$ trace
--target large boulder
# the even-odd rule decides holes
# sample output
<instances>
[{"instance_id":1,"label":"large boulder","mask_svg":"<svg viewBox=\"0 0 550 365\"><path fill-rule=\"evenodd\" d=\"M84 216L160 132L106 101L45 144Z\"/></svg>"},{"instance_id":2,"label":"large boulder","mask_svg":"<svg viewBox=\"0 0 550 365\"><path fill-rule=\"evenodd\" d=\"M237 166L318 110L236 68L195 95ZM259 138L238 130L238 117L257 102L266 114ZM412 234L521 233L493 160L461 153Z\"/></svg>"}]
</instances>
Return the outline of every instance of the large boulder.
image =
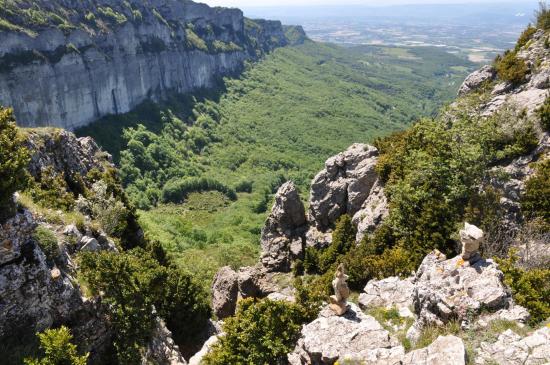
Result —
<instances>
[{"instance_id":1,"label":"large boulder","mask_svg":"<svg viewBox=\"0 0 550 365\"><path fill-rule=\"evenodd\" d=\"M372 316L366 315L353 303L349 303L350 309L342 316L335 315L330 309L326 308L321 312L319 318L304 326L301 332L301 336L295 349L288 357L290 364L295 365L309 364L332 365L337 361L366 359L396 357L404 354L404 350L399 344L396 338L392 337Z\"/></svg>"},{"instance_id":2,"label":"large boulder","mask_svg":"<svg viewBox=\"0 0 550 365\"><path fill-rule=\"evenodd\" d=\"M463 341L459 338L452 335L440 336L431 344L427 347L412 351L406 354L403 358L402 362L397 362L394 364L411 365L462 365L466 364L466 351Z\"/></svg>"},{"instance_id":3,"label":"large boulder","mask_svg":"<svg viewBox=\"0 0 550 365\"><path fill-rule=\"evenodd\" d=\"M323 233L332 226L341 215L348 214L352 216L361 209L378 177L375 170L378 155L378 151L375 147L363 144L354 144L345 151L328 159L325 163L325 169L318 173L312 182L309 203L309 216L310 224Z\"/></svg>"},{"instance_id":4,"label":"large boulder","mask_svg":"<svg viewBox=\"0 0 550 365\"><path fill-rule=\"evenodd\" d=\"M459 87L458 95L461 96L469 93L480 88L484 83L489 82L495 79L496 75L496 70L492 66L486 65L480 69L475 71L468 76L466 78L460 88Z\"/></svg>"},{"instance_id":5,"label":"large boulder","mask_svg":"<svg viewBox=\"0 0 550 365\"><path fill-rule=\"evenodd\" d=\"M304 235L306 228L306 220L305 209L293 182L287 182L280 187L277 192L275 198L275 202L262 230L261 239L261 244L262 250L261 261L264 267L270 271L279 271L286 272L290 271L291 263L292 258L300 258L303 252L304 240Z\"/></svg>"},{"instance_id":6,"label":"large boulder","mask_svg":"<svg viewBox=\"0 0 550 365\"><path fill-rule=\"evenodd\" d=\"M402 280L397 277L390 277L382 280L370 280L364 288L364 293L361 293L359 297L359 306L364 309L370 309L380 307L390 308L394 307L398 309L412 308L413 305L412 300L414 288L413 277Z\"/></svg>"},{"instance_id":7,"label":"large boulder","mask_svg":"<svg viewBox=\"0 0 550 365\"><path fill-rule=\"evenodd\" d=\"M212 306L214 313L218 319L222 319L234 315L236 308L239 290L238 289L238 274L228 266L222 268L217 272L212 285Z\"/></svg>"},{"instance_id":8,"label":"large boulder","mask_svg":"<svg viewBox=\"0 0 550 365\"><path fill-rule=\"evenodd\" d=\"M462 321L462 325L468 325L469 319L480 314L482 310L493 313L503 309L512 309L515 305L509 291L503 282L503 274L492 260L483 259L479 257L474 262L465 260L460 255L448 260L441 253L434 251L425 257L416 274L413 296L413 302L415 313L419 317L409 332L408 337L414 341L422 327L429 325L441 325L455 319Z\"/></svg>"},{"instance_id":9,"label":"large boulder","mask_svg":"<svg viewBox=\"0 0 550 365\"><path fill-rule=\"evenodd\" d=\"M475 364L525 365L546 364L550 363L550 327L546 326L523 338L510 329L504 332L500 335L495 343L482 342L480 346L476 351Z\"/></svg>"}]
</instances>

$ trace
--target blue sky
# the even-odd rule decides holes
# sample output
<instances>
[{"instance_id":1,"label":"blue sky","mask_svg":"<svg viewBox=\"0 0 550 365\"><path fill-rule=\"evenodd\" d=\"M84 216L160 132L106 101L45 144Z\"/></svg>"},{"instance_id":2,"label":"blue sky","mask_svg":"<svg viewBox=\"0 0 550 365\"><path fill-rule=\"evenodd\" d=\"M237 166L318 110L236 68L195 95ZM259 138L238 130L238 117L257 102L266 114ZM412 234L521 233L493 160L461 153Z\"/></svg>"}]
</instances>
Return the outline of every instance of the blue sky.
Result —
<instances>
[{"instance_id":1,"label":"blue sky","mask_svg":"<svg viewBox=\"0 0 550 365\"><path fill-rule=\"evenodd\" d=\"M501 0L348 0L341 1L343 0L194 0L196 1L206 3L212 6L245 7L272 6L282 6L327 5L341 5L343 6L347 4L364 5L376 6L385 5L412 4L440 4L473 3L508 3L515 2L512 0L505 1ZM524 0L515 0L518 1L526 1Z\"/></svg>"}]
</instances>

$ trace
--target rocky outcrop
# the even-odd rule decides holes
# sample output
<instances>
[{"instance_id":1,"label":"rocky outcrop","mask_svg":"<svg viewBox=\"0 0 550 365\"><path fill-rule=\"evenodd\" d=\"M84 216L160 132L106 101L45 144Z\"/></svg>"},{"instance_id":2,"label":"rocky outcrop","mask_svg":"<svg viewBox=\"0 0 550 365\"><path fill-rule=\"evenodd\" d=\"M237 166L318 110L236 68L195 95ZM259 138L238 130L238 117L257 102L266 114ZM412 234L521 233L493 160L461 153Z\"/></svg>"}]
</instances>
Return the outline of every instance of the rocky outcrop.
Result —
<instances>
[{"instance_id":1,"label":"rocky outcrop","mask_svg":"<svg viewBox=\"0 0 550 365\"><path fill-rule=\"evenodd\" d=\"M482 342L480 347L476 351L475 364L526 365L546 364L550 362L550 327L546 326L523 338L511 330L507 330L500 335L495 343Z\"/></svg>"},{"instance_id":2,"label":"rocky outcrop","mask_svg":"<svg viewBox=\"0 0 550 365\"><path fill-rule=\"evenodd\" d=\"M478 316L482 310L491 313L514 308L515 304L508 289L503 282L503 274L493 261L480 258L473 262L465 260L460 256L447 260L440 252L431 252L423 261L416 274L413 296L414 311L418 318L408 334L408 338L415 340L422 327L429 325L442 325L452 320L460 320L463 326L469 326L471 320ZM522 322L526 321L528 317L517 319Z\"/></svg>"},{"instance_id":3,"label":"rocky outcrop","mask_svg":"<svg viewBox=\"0 0 550 365\"><path fill-rule=\"evenodd\" d=\"M403 349L399 344L396 338L391 337L389 333L371 316L366 315L354 304L350 302L350 309L342 316L335 315L332 310L325 308L317 319L303 327L299 341L293 353L289 354L288 359L291 365L314 364L325 365L332 365L337 361L342 362L347 359L359 360L386 357L390 355L403 355Z\"/></svg>"},{"instance_id":4,"label":"rocky outcrop","mask_svg":"<svg viewBox=\"0 0 550 365\"><path fill-rule=\"evenodd\" d=\"M364 292L359 295L359 306L363 309L370 309L379 307L390 308L396 307L397 309L406 311L413 307L412 296L414 288L413 277L402 280L398 277L391 277L381 280L370 280L364 288Z\"/></svg>"},{"instance_id":5,"label":"rocky outcrop","mask_svg":"<svg viewBox=\"0 0 550 365\"><path fill-rule=\"evenodd\" d=\"M378 152L376 148L363 144L354 144L345 151L328 159L325 163L325 169L318 173L311 183L310 204L309 211L310 223L322 230L328 229L340 216L347 213L353 216L359 209L368 196L377 178L374 168L377 160Z\"/></svg>"},{"instance_id":6,"label":"rocky outcrop","mask_svg":"<svg viewBox=\"0 0 550 365\"><path fill-rule=\"evenodd\" d=\"M341 215L346 214L353 216L363 208L363 212L354 220L358 223L365 221L364 226L369 227L369 219L372 224L379 219L370 217L369 210L373 210L372 201L364 205L378 178L375 169L378 153L375 147L363 144L354 144L345 151L328 159L325 163L325 169L318 173L312 182L309 203L309 222L312 227L313 232L307 234L307 246L323 247L327 241L322 235L332 226ZM377 187L376 195L380 195L380 186ZM373 200L381 200L373 198Z\"/></svg>"},{"instance_id":7,"label":"rocky outcrop","mask_svg":"<svg viewBox=\"0 0 550 365\"><path fill-rule=\"evenodd\" d=\"M175 0L130 1L124 2L110 0L99 3L90 0L77 2L40 0L35 2L44 9L60 12L72 26L61 29L54 24L36 27L25 32L0 31L0 104L13 107L19 124L23 126L57 126L70 130L85 125L106 115L128 112L146 99L158 100L173 92L180 93L190 92L202 88L213 88L221 78L240 73L246 60L253 60L265 52L288 44L280 21L247 21L239 9L211 8L204 4ZM32 26L23 19L15 18L11 22L20 22L23 27Z\"/></svg>"},{"instance_id":8,"label":"rocky outcrop","mask_svg":"<svg viewBox=\"0 0 550 365\"><path fill-rule=\"evenodd\" d=\"M468 76L460 87L458 93L459 96L463 96L470 92L474 91L478 89L483 85L489 82L494 80L496 76L496 70L491 66L487 65L476 71L475 71Z\"/></svg>"},{"instance_id":9,"label":"rocky outcrop","mask_svg":"<svg viewBox=\"0 0 550 365\"><path fill-rule=\"evenodd\" d=\"M403 359L402 364L407 365L466 365L466 351L463 341L459 338L452 335L447 336L440 336L431 344L425 348L412 351L406 354Z\"/></svg>"},{"instance_id":10,"label":"rocky outcrop","mask_svg":"<svg viewBox=\"0 0 550 365\"><path fill-rule=\"evenodd\" d=\"M280 187L275 196L275 201L270 214L262 230L261 239L262 254L261 261L263 265L267 270L272 271L286 272L290 270L291 264L291 260L302 257L304 244L304 235L306 228L306 217L304 207L294 183L288 182Z\"/></svg>"},{"instance_id":11,"label":"rocky outcrop","mask_svg":"<svg viewBox=\"0 0 550 365\"><path fill-rule=\"evenodd\" d=\"M31 156L28 168L29 173L39 181L42 175L47 169L51 169L51 173L55 175L62 174L67 181L74 187L87 182L86 176L93 168L102 171L108 167L114 167L109 154L101 150L91 137L77 138L73 133L62 130L39 129L25 131L25 135L26 139L25 144L30 152Z\"/></svg>"},{"instance_id":12,"label":"rocky outcrop","mask_svg":"<svg viewBox=\"0 0 550 365\"><path fill-rule=\"evenodd\" d=\"M200 351L198 352L189 359L189 365L200 365L204 357L205 356L212 351L213 346L219 341L219 337L224 335L222 334L218 334L220 335L215 335L210 337L204 344Z\"/></svg>"},{"instance_id":13,"label":"rocky outcrop","mask_svg":"<svg viewBox=\"0 0 550 365\"><path fill-rule=\"evenodd\" d=\"M230 316L235 313L239 290L238 274L228 266L220 269L215 276L212 286L212 306L214 313L219 320Z\"/></svg>"},{"instance_id":14,"label":"rocky outcrop","mask_svg":"<svg viewBox=\"0 0 550 365\"><path fill-rule=\"evenodd\" d=\"M152 363L156 364L179 365L187 365L186 361L181 354L178 347L173 341L171 332L166 327L163 321L157 318L156 325L153 331L152 336L145 350L145 352L142 358L142 365L147 365Z\"/></svg>"},{"instance_id":15,"label":"rocky outcrop","mask_svg":"<svg viewBox=\"0 0 550 365\"><path fill-rule=\"evenodd\" d=\"M367 198L362 205L360 210L353 216L352 222L357 228L357 232L356 241L359 242L367 235L373 233L375 230L389 214L389 206L387 198L384 192L384 189L379 179L378 179L372 188Z\"/></svg>"},{"instance_id":16,"label":"rocky outcrop","mask_svg":"<svg viewBox=\"0 0 550 365\"><path fill-rule=\"evenodd\" d=\"M358 364L375 365L461 365L466 363L466 353L463 341L455 336L439 336L430 346L406 353L403 346L371 316L363 314L356 305L352 304L350 310L344 316L336 316L327 308L322 311L319 318L303 327L300 338L294 351L288 355L288 360L291 365L304 365L308 364L325 365L331 365L336 362Z\"/></svg>"},{"instance_id":17,"label":"rocky outcrop","mask_svg":"<svg viewBox=\"0 0 550 365\"><path fill-rule=\"evenodd\" d=\"M23 211L3 224L0 231L0 339L25 330L27 335L33 336L35 332L43 330L55 323L66 322L82 307L82 301L79 289L68 276L57 268L49 264L37 241L33 238L32 234L37 224L29 211Z\"/></svg>"}]
</instances>

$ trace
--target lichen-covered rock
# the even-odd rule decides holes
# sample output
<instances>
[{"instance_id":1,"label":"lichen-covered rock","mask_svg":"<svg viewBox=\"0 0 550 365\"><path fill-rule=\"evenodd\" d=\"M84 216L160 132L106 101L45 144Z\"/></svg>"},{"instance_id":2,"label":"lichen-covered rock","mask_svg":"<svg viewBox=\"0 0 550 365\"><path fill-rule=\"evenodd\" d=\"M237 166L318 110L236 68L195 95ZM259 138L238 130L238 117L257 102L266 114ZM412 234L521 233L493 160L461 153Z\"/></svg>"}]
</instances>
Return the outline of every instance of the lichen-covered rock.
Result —
<instances>
[{"instance_id":1,"label":"lichen-covered rock","mask_svg":"<svg viewBox=\"0 0 550 365\"><path fill-rule=\"evenodd\" d=\"M459 338L452 335L440 336L431 344L424 348L412 351L406 354L400 364L405 365L462 365L466 364L466 351L463 341Z\"/></svg>"},{"instance_id":2,"label":"lichen-covered rock","mask_svg":"<svg viewBox=\"0 0 550 365\"><path fill-rule=\"evenodd\" d=\"M465 320L473 315L477 315L482 309L491 312L512 307L514 304L509 291L503 283L503 274L492 260L478 259L474 262L466 261L460 256L447 260L437 252L432 252L423 261L416 274L413 296L413 301L415 312L418 317L415 326L436 325L441 325L453 319Z\"/></svg>"},{"instance_id":3,"label":"lichen-covered rock","mask_svg":"<svg viewBox=\"0 0 550 365\"><path fill-rule=\"evenodd\" d=\"M357 232L356 241L359 242L368 234L373 233L375 230L389 214L389 205L380 180L377 180L370 192L367 198L363 203L360 210L355 213L352 220L353 224L357 227Z\"/></svg>"},{"instance_id":4,"label":"lichen-covered rock","mask_svg":"<svg viewBox=\"0 0 550 365\"><path fill-rule=\"evenodd\" d=\"M496 76L496 70L491 66L487 65L467 76L465 80L459 89L458 95L461 96L480 88L484 83L494 80Z\"/></svg>"},{"instance_id":5,"label":"lichen-covered rock","mask_svg":"<svg viewBox=\"0 0 550 365\"><path fill-rule=\"evenodd\" d=\"M214 313L218 319L222 319L234 315L236 308L239 290L238 281L238 274L228 266L220 268L214 279L212 286L212 306Z\"/></svg>"},{"instance_id":6,"label":"lichen-covered rock","mask_svg":"<svg viewBox=\"0 0 550 365\"><path fill-rule=\"evenodd\" d=\"M317 319L303 327L301 333L301 337L295 350L287 357L292 365L307 364L332 365L336 361L348 358L357 359L367 358L369 351L376 350L387 353L393 348L399 348L393 351L403 354L403 350L396 338L392 337L372 316L365 315L356 305L350 302L350 308L343 316L336 316L330 309L325 308Z\"/></svg>"},{"instance_id":7,"label":"lichen-covered rock","mask_svg":"<svg viewBox=\"0 0 550 365\"><path fill-rule=\"evenodd\" d=\"M361 293L359 297L359 306L364 309L370 309L380 307L390 308L395 307L399 309L404 308L412 308L413 305L412 300L414 288L413 277L401 280L399 277L390 277L382 280L370 280L364 288L364 293Z\"/></svg>"},{"instance_id":8,"label":"lichen-covered rock","mask_svg":"<svg viewBox=\"0 0 550 365\"><path fill-rule=\"evenodd\" d=\"M306 220L305 209L293 182L287 182L280 187L275 196L275 202L262 230L261 239L262 254L261 261L264 267L270 271L279 271L286 272L290 271L292 258L301 258L305 238L303 237L306 229Z\"/></svg>"},{"instance_id":9,"label":"lichen-covered rock","mask_svg":"<svg viewBox=\"0 0 550 365\"><path fill-rule=\"evenodd\" d=\"M546 326L523 338L511 330L507 330L500 335L495 343L491 343L483 342L476 351L475 360L475 364L524 365L531 365L546 364L550 363L550 327Z\"/></svg>"},{"instance_id":10,"label":"lichen-covered rock","mask_svg":"<svg viewBox=\"0 0 550 365\"><path fill-rule=\"evenodd\" d=\"M186 361L181 354L178 347L173 341L171 332L166 327L163 321L158 318L154 329L151 338L146 347L144 355L142 357L142 365L154 364L165 365L187 365Z\"/></svg>"}]
</instances>

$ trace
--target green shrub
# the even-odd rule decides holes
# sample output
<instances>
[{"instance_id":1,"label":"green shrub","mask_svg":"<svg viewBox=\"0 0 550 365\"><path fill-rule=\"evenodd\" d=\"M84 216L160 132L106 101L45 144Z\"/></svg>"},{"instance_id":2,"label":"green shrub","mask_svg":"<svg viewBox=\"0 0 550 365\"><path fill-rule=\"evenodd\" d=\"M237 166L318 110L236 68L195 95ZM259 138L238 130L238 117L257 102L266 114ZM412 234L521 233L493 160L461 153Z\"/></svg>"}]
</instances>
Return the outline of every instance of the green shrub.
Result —
<instances>
[{"instance_id":1,"label":"green shrub","mask_svg":"<svg viewBox=\"0 0 550 365\"><path fill-rule=\"evenodd\" d=\"M550 29L550 11L548 8L546 1L540 1L539 4L539 8L535 13L537 21L537 28L546 30Z\"/></svg>"},{"instance_id":2,"label":"green shrub","mask_svg":"<svg viewBox=\"0 0 550 365\"><path fill-rule=\"evenodd\" d=\"M47 228L43 226L39 225L34 231L32 236L44 253L49 263L52 264L54 263L59 254L59 249L58 242L57 238L53 232Z\"/></svg>"},{"instance_id":3,"label":"green shrub","mask_svg":"<svg viewBox=\"0 0 550 365\"><path fill-rule=\"evenodd\" d=\"M515 51L518 51L528 43L532 38L536 31L536 28L529 25L522 33L519 38L516 44Z\"/></svg>"},{"instance_id":4,"label":"green shrub","mask_svg":"<svg viewBox=\"0 0 550 365\"><path fill-rule=\"evenodd\" d=\"M540 119L540 124L544 131L549 132L550 132L550 97L546 97L544 104L537 110L537 113Z\"/></svg>"},{"instance_id":5,"label":"green shrub","mask_svg":"<svg viewBox=\"0 0 550 365\"><path fill-rule=\"evenodd\" d=\"M44 356L40 359L33 359L29 358L24 360L25 365L86 365L88 360L89 353L82 356L78 355L77 346L71 343L72 337L70 331L67 327L63 326L57 329L49 329L37 334L40 341L40 347L44 353Z\"/></svg>"},{"instance_id":6,"label":"green shrub","mask_svg":"<svg viewBox=\"0 0 550 365\"><path fill-rule=\"evenodd\" d=\"M235 316L227 319L223 327L225 334L213 348L211 352L203 360L205 365L246 364L277 364L285 361L288 353L292 351L299 337L303 318L301 309L297 305L280 301L245 299L240 302Z\"/></svg>"},{"instance_id":7,"label":"green shrub","mask_svg":"<svg viewBox=\"0 0 550 365\"><path fill-rule=\"evenodd\" d=\"M536 172L525 184L525 192L521 199L522 210L523 214L529 219L540 218L550 227L550 158L537 163L535 168Z\"/></svg>"},{"instance_id":8,"label":"green shrub","mask_svg":"<svg viewBox=\"0 0 550 365\"><path fill-rule=\"evenodd\" d=\"M126 16L124 14L116 12L110 7L98 7L98 12L108 20L112 21L117 24L122 24L126 22L127 20Z\"/></svg>"},{"instance_id":9,"label":"green shrub","mask_svg":"<svg viewBox=\"0 0 550 365\"><path fill-rule=\"evenodd\" d=\"M260 200L253 204L252 209L253 213L260 214L265 212L268 210L270 202L271 202L271 195L269 190L265 189L262 195L261 196Z\"/></svg>"},{"instance_id":10,"label":"green shrub","mask_svg":"<svg viewBox=\"0 0 550 365\"><path fill-rule=\"evenodd\" d=\"M517 266L518 257L513 249L507 259L497 259L500 269L504 274L504 282L511 288L514 299L518 304L528 309L531 316L530 320L530 324L535 325L549 318L550 318L550 269L535 269L527 270Z\"/></svg>"},{"instance_id":11,"label":"green shrub","mask_svg":"<svg viewBox=\"0 0 550 365\"><path fill-rule=\"evenodd\" d=\"M525 82L527 74L530 70L524 60L517 57L517 53L510 51L506 51L502 57L498 56L495 62L495 66L498 75L501 80L509 82L515 85L518 85Z\"/></svg>"},{"instance_id":12,"label":"green shrub","mask_svg":"<svg viewBox=\"0 0 550 365\"><path fill-rule=\"evenodd\" d=\"M303 319L306 322L310 322L317 318L318 315L324 301L327 300L329 292L328 292L326 283L323 281L324 277L319 277L315 278L307 284L305 284L301 277L296 277L293 284L295 291L296 304L300 306L302 311Z\"/></svg>"},{"instance_id":13,"label":"green shrub","mask_svg":"<svg viewBox=\"0 0 550 365\"><path fill-rule=\"evenodd\" d=\"M4 220L12 216L14 212L13 195L16 191L21 190L26 186L28 179L25 171L29 160L29 152L23 145L23 140L16 127L12 109L5 109L0 107L0 223Z\"/></svg>"},{"instance_id":14,"label":"green shrub","mask_svg":"<svg viewBox=\"0 0 550 365\"><path fill-rule=\"evenodd\" d=\"M186 36L187 46L190 48L196 49L207 52L208 51L208 47L205 41L198 36L191 28L187 28L186 31Z\"/></svg>"},{"instance_id":15,"label":"green shrub","mask_svg":"<svg viewBox=\"0 0 550 365\"><path fill-rule=\"evenodd\" d=\"M235 187L235 191L237 192L241 192L252 193L253 186L253 182L249 180L242 180L244 181L240 181Z\"/></svg>"},{"instance_id":16,"label":"green shrub","mask_svg":"<svg viewBox=\"0 0 550 365\"><path fill-rule=\"evenodd\" d=\"M122 253L103 252L99 253L83 253L80 258L81 273L90 290L95 294L102 293L103 301L109 305L111 322L115 331L114 344L119 362L123 364L134 364L139 362L140 352L150 336L155 325L154 309L165 319L168 327L173 332L176 339L185 345L197 338L197 333L203 329L210 315L210 311L205 294L189 275L175 268L161 265L153 256L159 257L158 247L151 250L136 249Z\"/></svg>"},{"instance_id":17,"label":"green shrub","mask_svg":"<svg viewBox=\"0 0 550 365\"><path fill-rule=\"evenodd\" d=\"M319 260L320 252L317 248L313 247L306 247L303 264L305 272L308 273L312 274L317 272L319 267Z\"/></svg>"},{"instance_id":18,"label":"green shrub","mask_svg":"<svg viewBox=\"0 0 550 365\"><path fill-rule=\"evenodd\" d=\"M237 196L235 191L229 187L218 181L210 178L200 177L202 178L189 178L181 180L172 180L166 183L162 191L162 201L166 203L170 202L175 203L181 203L191 192L218 191L222 193L232 200L236 200Z\"/></svg>"},{"instance_id":19,"label":"green shrub","mask_svg":"<svg viewBox=\"0 0 550 365\"><path fill-rule=\"evenodd\" d=\"M346 214L341 216L337 221L335 227L332 237L332 241L328 248L320 252L318 260L318 269L319 273L325 273L345 254L351 249L355 242L356 231L355 227L352 223L350 216Z\"/></svg>"},{"instance_id":20,"label":"green shrub","mask_svg":"<svg viewBox=\"0 0 550 365\"><path fill-rule=\"evenodd\" d=\"M49 166L42 171L41 172L39 178L34 181L30 186L30 193L34 201L45 208L58 209L69 211L73 209L75 205L75 199L73 195L69 190L67 182L64 173L57 173L52 166Z\"/></svg>"}]
</instances>

